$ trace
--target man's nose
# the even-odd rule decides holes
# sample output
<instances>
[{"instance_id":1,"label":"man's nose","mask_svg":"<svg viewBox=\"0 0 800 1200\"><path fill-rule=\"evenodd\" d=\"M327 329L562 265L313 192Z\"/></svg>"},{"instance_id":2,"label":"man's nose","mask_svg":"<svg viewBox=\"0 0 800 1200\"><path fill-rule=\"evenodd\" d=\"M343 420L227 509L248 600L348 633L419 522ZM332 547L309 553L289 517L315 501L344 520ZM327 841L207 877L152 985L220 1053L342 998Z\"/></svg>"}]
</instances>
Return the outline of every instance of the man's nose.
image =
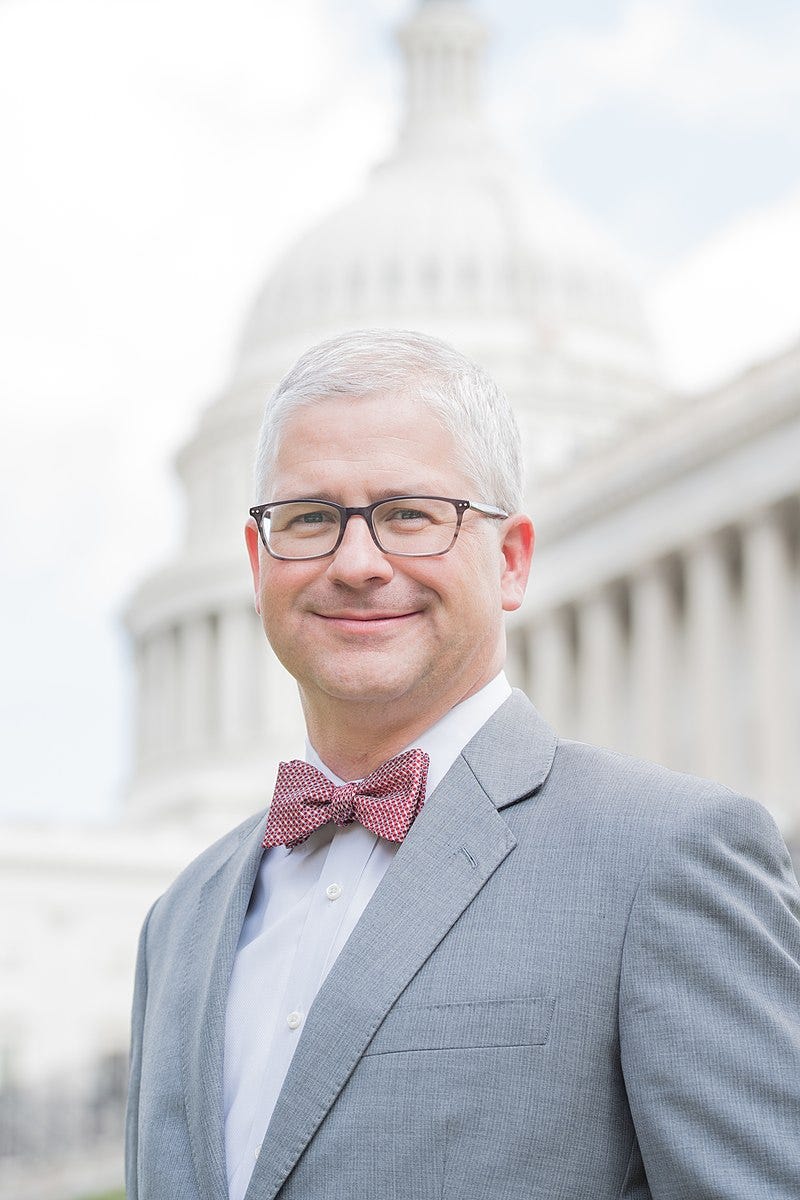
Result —
<instances>
[{"instance_id":1,"label":"man's nose","mask_svg":"<svg viewBox=\"0 0 800 1200\"><path fill-rule=\"evenodd\" d=\"M386 582L393 577L393 569L388 559L375 542L365 519L358 515L349 516L341 543L331 559L327 574L331 580L343 583L351 587L358 587L375 581Z\"/></svg>"}]
</instances>

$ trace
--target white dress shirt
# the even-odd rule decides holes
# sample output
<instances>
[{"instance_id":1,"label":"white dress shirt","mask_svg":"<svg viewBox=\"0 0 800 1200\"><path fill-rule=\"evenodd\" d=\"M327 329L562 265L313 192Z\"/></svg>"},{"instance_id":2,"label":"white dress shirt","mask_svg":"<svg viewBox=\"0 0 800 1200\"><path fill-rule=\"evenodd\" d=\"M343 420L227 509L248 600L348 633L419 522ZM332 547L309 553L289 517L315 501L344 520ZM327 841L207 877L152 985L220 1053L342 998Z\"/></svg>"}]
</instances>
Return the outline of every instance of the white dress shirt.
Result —
<instances>
[{"instance_id":1,"label":"white dress shirt","mask_svg":"<svg viewBox=\"0 0 800 1200\"><path fill-rule=\"evenodd\" d=\"M328 823L295 848L274 847L264 853L238 945L228 993L224 1055L225 1149L230 1200L242 1200L308 1012L327 975L399 848L354 822L341 828ZM468 742L512 692L503 672L481 690L453 708L439 722L412 743L430 756L426 793L429 797ZM307 743L306 758L337 785L344 783L322 761Z\"/></svg>"}]
</instances>

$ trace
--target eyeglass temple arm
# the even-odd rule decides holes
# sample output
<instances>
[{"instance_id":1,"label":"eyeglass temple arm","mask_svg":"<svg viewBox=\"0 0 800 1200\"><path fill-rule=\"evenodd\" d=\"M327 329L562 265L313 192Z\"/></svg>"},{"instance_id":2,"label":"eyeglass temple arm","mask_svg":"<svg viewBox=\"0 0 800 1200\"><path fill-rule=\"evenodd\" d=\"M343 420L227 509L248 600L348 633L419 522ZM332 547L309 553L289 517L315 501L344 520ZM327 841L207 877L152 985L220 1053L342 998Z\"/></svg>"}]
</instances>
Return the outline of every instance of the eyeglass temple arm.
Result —
<instances>
[{"instance_id":1,"label":"eyeglass temple arm","mask_svg":"<svg viewBox=\"0 0 800 1200\"><path fill-rule=\"evenodd\" d=\"M498 507L474 502L470 501L468 506L472 509L484 515L500 519L506 519L510 514L503 509Z\"/></svg>"}]
</instances>

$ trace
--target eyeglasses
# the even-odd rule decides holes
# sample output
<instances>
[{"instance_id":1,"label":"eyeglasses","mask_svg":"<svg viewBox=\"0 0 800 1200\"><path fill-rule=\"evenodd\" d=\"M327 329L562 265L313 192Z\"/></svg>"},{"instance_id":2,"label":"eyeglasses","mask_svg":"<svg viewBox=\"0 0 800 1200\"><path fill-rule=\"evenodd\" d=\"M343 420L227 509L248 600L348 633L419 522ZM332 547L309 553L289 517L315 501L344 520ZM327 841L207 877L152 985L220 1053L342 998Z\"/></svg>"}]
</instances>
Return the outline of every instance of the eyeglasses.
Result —
<instances>
[{"instance_id":1,"label":"eyeglasses","mask_svg":"<svg viewBox=\"0 0 800 1200\"><path fill-rule=\"evenodd\" d=\"M302 499L274 502L252 507L249 511L256 523L264 546L273 558L285 560L305 560L330 556L337 550L343 538L347 522L351 516L360 516L365 520L376 546L384 553L408 557L425 557L442 555L451 549L457 538L464 514L469 509L493 519L506 519L509 514L500 508L465 500L433 496L400 496L381 500L364 507L348 507L332 502L313 499Z\"/></svg>"}]
</instances>

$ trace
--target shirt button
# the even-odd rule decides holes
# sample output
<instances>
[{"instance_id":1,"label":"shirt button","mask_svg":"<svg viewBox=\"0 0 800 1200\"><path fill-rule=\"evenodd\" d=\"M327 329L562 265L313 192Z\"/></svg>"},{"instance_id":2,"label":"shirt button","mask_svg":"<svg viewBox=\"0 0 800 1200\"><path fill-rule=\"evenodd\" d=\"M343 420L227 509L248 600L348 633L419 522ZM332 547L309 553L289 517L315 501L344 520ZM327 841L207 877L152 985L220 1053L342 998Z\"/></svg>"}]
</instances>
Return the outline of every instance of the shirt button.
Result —
<instances>
[{"instance_id":1,"label":"shirt button","mask_svg":"<svg viewBox=\"0 0 800 1200\"><path fill-rule=\"evenodd\" d=\"M331 883L326 889L326 896L331 901L337 900L342 894L343 889L339 883Z\"/></svg>"},{"instance_id":2,"label":"shirt button","mask_svg":"<svg viewBox=\"0 0 800 1200\"><path fill-rule=\"evenodd\" d=\"M302 1024L302 1014L298 1011L294 1011L287 1015L287 1025L292 1030L296 1030Z\"/></svg>"}]
</instances>

